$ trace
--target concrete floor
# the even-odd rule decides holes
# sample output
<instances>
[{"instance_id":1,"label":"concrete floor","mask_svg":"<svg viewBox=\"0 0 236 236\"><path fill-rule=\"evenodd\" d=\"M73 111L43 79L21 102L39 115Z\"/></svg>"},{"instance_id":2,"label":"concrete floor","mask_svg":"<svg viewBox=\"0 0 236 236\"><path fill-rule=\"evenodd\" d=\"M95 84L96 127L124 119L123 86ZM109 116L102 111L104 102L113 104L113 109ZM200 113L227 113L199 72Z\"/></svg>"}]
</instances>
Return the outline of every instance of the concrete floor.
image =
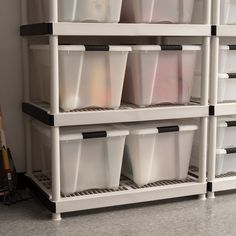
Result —
<instances>
[{"instance_id":1,"label":"concrete floor","mask_svg":"<svg viewBox=\"0 0 236 236\"><path fill-rule=\"evenodd\" d=\"M118 235L125 236L149 236L153 235L158 236L196 236L201 235L208 236L236 236L236 230L235 222L236 218L236 192L218 196L213 200L201 201L194 198L158 202L154 203L116 209L109 209L90 212L64 214L62 222L54 222L50 220L50 213L35 199L19 203L11 207L3 206L0 202L0 236L32 236L43 235L52 236L56 235L67 236L103 236L110 235L114 236Z\"/></svg>"}]
</instances>

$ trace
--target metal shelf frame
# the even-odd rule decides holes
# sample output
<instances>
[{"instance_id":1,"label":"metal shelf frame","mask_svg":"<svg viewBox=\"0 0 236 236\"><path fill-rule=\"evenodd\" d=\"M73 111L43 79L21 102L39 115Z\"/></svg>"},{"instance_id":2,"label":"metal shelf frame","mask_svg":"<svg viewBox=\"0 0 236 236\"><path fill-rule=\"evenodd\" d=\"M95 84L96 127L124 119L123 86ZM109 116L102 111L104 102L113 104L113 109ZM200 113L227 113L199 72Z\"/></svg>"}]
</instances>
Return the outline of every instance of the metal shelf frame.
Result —
<instances>
[{"instance_id":1,"label":"metal shelf frame","mask_svg":"<svg viewBox=\"0 0 236 236\"><path fill-rule=\"evenodd\" d=\"M26 148L27 154L27 177L29 185L38 195L52 211L52 218L55 220L61 220L61 213L72 211L127 204L194 195L199 195L200 199L204 199L207 192L206 171L209 106L208 100L209 96L210 54L210 43L212 31L211 24L211 8L212 0L204 0L204 23L200 25L187 25L133 24L107 24L65 23L58 22L58 6L57 0L49 0L50 23L28 25L27 17L27 0L21 0L22 6L22 18L21 35L24 36L22 40L24 81L24 99L23 110L26 114L25 119ZM202 70L201 99L199 105L143 108L144 109L127 109L115 111L108 110L102 111L83 111L64 113L59 110L59 75L58 36L180 36L203 37L202 52ZM157 185L150 188L130 189L113 193L109 192L105 194L63 198L60 189L60 148L59 135L61 126L124 122L134 122L154 120L185 118L196 118L200 118L200 122L199 171L199 175L198 179L191 182L186 182L176 184L172 183L161 186ZM38 36L44 35L49 37L50 55L50 83L51 91L50 108L46 109L42 106L30 103L29 80L29 57L28 53L29 47L28 36ZM51 126L51 141L52 173L50 194L34 176L32 168L30 123L33 117Z\"/></svg>"},{"instance_id":2,"label":"metal shelf frame","mask_svg":"<svg viewBox=\"0 0 236 236\"><path fill-rule=\"evenodd\" d=\"M218 103L219 62L220 42L221 37L236 37L236 25L221 25L220 22L220 0L214 0L212 4L212 15L213 13L212 22L213 26L212 30L214 34L211 39L211 77L210 81L211 85L210 98L210 107L209 130L209 155L208 176L207 174L208 180L208 196L210 198L215 198L215 192L233 189L236 189L236 176L227 176L216 177L215 171L216 165L216 155L217 127L217 122L219 117L231 115L236 115L236 103Z\"/></svg>"}]
</instances>

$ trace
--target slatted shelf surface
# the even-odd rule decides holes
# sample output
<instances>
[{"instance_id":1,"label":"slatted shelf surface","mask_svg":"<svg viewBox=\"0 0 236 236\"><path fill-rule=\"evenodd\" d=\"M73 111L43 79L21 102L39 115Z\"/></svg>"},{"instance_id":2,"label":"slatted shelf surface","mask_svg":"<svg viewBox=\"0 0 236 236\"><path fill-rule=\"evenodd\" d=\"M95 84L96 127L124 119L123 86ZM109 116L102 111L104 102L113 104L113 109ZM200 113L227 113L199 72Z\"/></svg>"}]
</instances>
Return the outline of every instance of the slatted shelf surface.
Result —
<instances>
[{"instance_id":1,"label":"slatted shelf surface","mask_svg":"<svg viewBox=\"0 0 236 236\"><path fill-rule=\"evenodd\" d=\"M142 186L141 187L137 185L132 181L124 176L121 177L120 185L118 188L114 189L95 189L78 192L68 195L61 194L61 197L64 198L75 197L88 195L103 194L114 192L118 192L122 191L133 190L149 188L156 187L160 187L164 186L180 184L187 183L193 183L197 182L196 180L190 177L186 177L188 178L184 180L168 180L160 181ZM43 187L50 191L51 189L51 180L47 176L40 172L35 172L34 175L38 182L43 185Z\"/></svg>"}]
</instances>

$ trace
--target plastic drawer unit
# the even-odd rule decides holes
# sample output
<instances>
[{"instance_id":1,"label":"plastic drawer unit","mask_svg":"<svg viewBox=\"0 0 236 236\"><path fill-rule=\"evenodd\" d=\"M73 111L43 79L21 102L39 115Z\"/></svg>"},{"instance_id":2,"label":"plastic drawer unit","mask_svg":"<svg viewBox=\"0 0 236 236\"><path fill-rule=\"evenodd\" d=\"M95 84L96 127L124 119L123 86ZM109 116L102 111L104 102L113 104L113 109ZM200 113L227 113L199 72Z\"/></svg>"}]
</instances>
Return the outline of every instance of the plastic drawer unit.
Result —
<instances>
[{"instance_id":1,"label":"plastic drawer unit","mask_svg":"<svg viewBox=\"0 0 236 236\"><path fill-rule=\"evenodd\" d=\"M122 0L58 0L58 17L60 22L88 22L111 23L115 23L119 22L120 18L121 10ZM30 22L36 23L41 22L50 22L49 13L49 0L28 0L29 10L29 16Z\"/></svg>"},{"instance_id":2,"label":"plastic drawer unit","mask_svg":"<svg viewBox=\"0 0 236 236\"><path fill-rule=\"evenodd\" d=\"M122 22L150 23L190 23L192 19L192 16L194 4L194 0L137 0L124 0L122 6L122 14L121 16Z\"/></svg>"},{"instance_id":3,"label":"plastic drawer unit","mask_svg":"<svg viewBox=\"0 0 236 236\"><path fill-rule=\"evenodd\" d=\"M216 176L224 174L231 172L236 172L236 146L235 148L231 148L219 149L216 150Z\"/></svg>"},{"instance_id":4,"label":"plastic drawer unit","mask_svg":"<svg viewBox=\"0 0 236 236\"><path fill-rule=\"evenodd\" d=\"M137 185L141 186L158 181L164 180L183 179L187 178L191 153L194 134L199 127L195 125L175 125L175 123L167 123L155 122L151 123L135 124L127 126L130 132L130 136L127 136L125 150L122 172L123 174L133 180Z\"/></svg>"},{"instance_id":5,"label":"plastic drawer unit","mask_svg":"<svg viewBox=\"0 0 236 236\"><path fill-rule=\"evenodd\" d=\"M132 51L129 55L128 60L123 95L123 100L126 102L132 103L142 107L158 104L189 104L192 89L192 85L195 69L197 51L201 50L201 46L183 46L177 45L153 46L149 46L133 46Z\"/></svg>"},{"instance_id":6,"label":"plastic drawer unit","mask_svg":"<svg viewBox=\"0 0 236 236\"><path fill-rule=\"evenodd\" d=\"M121 129L117 126L96 126L92 127L86 127L80 128L78 127L62 128L60 130L61 180L61 192L66 195L72 193L90 189L117 188L119 185L124 148L125 143L125 139L129 132L126 130ZM37 143L33 142L33 152L41 154L45 156L39 159L45 158L50 160L50 152L41 152L41 150L50 147L50 129L38 122L33 122L32 128L37 136L33 141L39 141L38 137L41 136L41 142ZM44 161L45 163L49 161Z\"/></svg>"},{"instance_id":7,"label":"plastic drawer unit","mask_svg":"<svg viewBox=\"0 0 236 236\"><path fill-rule=\"evenodd\" d=\"M216 148L218 149L218 153L217 157L221 158L218 160L223 160L225 159L221 157L226 157L224 158L231 157L225 154L227 154L225 150L225 148L230 148L228 149L235 148L236 146L236 118L232 117L223 117L218 119L217 130L217 139ZM199 131L196 131L196 136L193 143L193 149L191 161L191 165L197 167L199 166L199 144L200 146L199 140L200 136L199 135ZM220 153L223 153L224 155L220 157L219 156ZM236 170L236 165L235 167L235 172Z\"/></svg>"},{"instance_id":8,"label":"plastic drawer unit","mask_svg":"<svg viewBox=\"0 0 236 236\"><path fill-rule=\"evenodd\" d=\"M232 102L236 101L236 95L235 91L236 87L236 45L222 45L220 46L219 67L219 72L218 93L218 101L219 103L226 102ZM201 76L201 69L200 71L198 67L195 72L194 83L193 89L192 92L192 96L195 98L200 98ZM197 65L200 65L200 53L197 61Z\"/></svg>"},{"instance_id":9,"label":"plastic drawer unit","mask_svg":"<svg viewBox=\"0 0 236 236\"><path fill-rule=\"evenodd\" d=\"M60 107L65 111L90 107L111 108L117 109L120 105L127 61L128 53L131 49L130 47L114 46L73 46L75 45L65 46L60 45L59 48L59 71L60 89L59 93L60 99ZM31 48L32 59L31 68L32 75L31 88L31 100L36 101L50 102L50 78L49 47L46 45L33 45Z\"/></svg>"},{"instance_id":10,"label":"plastic drawer unit","mask_svg":"<svg viewBox=\"0 0 236 236\"><path fill-rule=\"evenodd\" d=\"M227 148L236 147L236 118L230 117L225 117L223 118L219 118L218 124L217 139L217 148Z\"/></svg>"},{"instance_id":11,"label":"plastic drawer unit","mask_svg":"<svg viewBox=\"0 0 236 236\"><path fill-rule=\"evenodd\" d=\"M235 91L236 87L236 45L229 45L225 46L220 46L220 53L219 70L220 74L219 75L219 79L218 102L225 102L236 101L236 95Z\"/></svg>"}]
</instances>

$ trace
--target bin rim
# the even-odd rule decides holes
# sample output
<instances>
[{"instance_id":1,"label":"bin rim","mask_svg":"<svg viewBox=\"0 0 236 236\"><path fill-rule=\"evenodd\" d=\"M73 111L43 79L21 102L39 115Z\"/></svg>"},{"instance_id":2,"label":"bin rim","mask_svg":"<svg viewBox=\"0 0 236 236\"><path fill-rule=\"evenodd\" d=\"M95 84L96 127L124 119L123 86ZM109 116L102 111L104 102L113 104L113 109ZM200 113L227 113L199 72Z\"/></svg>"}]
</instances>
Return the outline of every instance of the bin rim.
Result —
<instances>
[{"instance_id":1,"label":"bin rim","mask_svg":"<svg viewBox=\"0 0 236 236\"><path fill-rule=\"evenodd\" d=\"M132 51L163 51L162 46L173 46L171 45L133 45L132 47L131 45ZM182 47L182 50L174 50L176 49L171 50L171 49L167 51L199 51L201 50L201 46L197 45L178 45Z\"/></svg>"},{"instance_id":2,"label":"bin rim","mask_svg":"<svg viewBox=\"0 0 236 236\"><path fill-rule=\"evenodd\" d=\"M58 45L59 51L78 51L85 52L86 50L86 46L84 45ZM119 46L111 45L113 46L109 46L109 52L128 52L132 50L130 46ZM49 45L38 44L36 45L31 45L30 48L32 50L49 50ZM98 52L103 52L103 50L95 50Z\"/></svg>"}]
</instances>

